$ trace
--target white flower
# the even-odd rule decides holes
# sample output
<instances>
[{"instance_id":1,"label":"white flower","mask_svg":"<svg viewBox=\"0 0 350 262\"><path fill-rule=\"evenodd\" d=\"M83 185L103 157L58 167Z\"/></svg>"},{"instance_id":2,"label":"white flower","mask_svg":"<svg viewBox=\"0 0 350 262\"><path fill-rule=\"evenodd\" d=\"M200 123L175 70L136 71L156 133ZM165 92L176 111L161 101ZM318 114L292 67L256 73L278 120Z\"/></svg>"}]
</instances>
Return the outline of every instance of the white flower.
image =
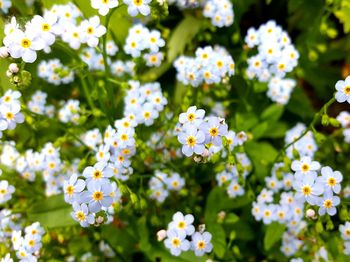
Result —
<instances>
[{"instance_id":1,"label":"white flower","mask_svg":"<svg viewBox=\"0 0 350 262\"><path fill-rule=\"evenodd\" d=\"M193 225L192 224L194 220L194 219L193 215L189 214L185 215L185 216L180 212L176 212L173 216L173 221L169 223L168 228L170 230L176 230L180 236L186 237L186 235L191 235L194 233L195 229Z\"/></svg>"},{"instance_id":2,"label":"white flower","mask_svg":"<svg viewBox=\"0 0 350 262\"><path fill-rule=\"evenodd\" d=\"M167 231L167 239L165 239L164 243L167 248L170 249L171 254L175 256L179 256L180 255L182 251L186 251L189 250L190 246L190 245L189 241L184 238L186 237L182 235L177 231L173 229Z\"/></svg>"},{"instance_id":3,"label":"white flower","mask_svg":"<svg viewBox=\"0 0 350 262\"><path fill-rule=\"evenodd\" d=\"M213 247L212 243L211 245L211 240L212 236L209 232L205 232L202 234L198 232L197 232L193 234L192 239L191 246L194 251L196 256L203 256L205 252L206 253L210 253L212 251Z\"/></svg>"},{"instance_id":4,"label":"white flower","mask_svg":"<svg viewBox=\"0 0 350 262\"><path fill-rule=\"evenodd\" d=\"M128 12L131 16L135 16L139 13L140 13L145 16L148 16L150 13L150 8L148 4L152 1L150 0L123 0L124 3L128 5Z\"/></svg>"},{"instance_id":5,"label":"white flower","mask_svg":"<svg viewBox=\"0 0 350 262\"><path fill-rule=\"evenodd\" d=\"M117 7L119 3L118 4L118 0L91 0L91 5L94 9L98 9L99 14L103 16L106 16L110 9L113 8Z\"/></svg>"},{"instance_id":6,"label":"white flower","mask_svg":"<svg viewBox=\"0 0 350 262\"><path fill-rule=\"evenodd\" d=\"M347 101L349 104L350 102L350 76L348 76L344 81L342 80L337 81L335 87L337 91L335 95L336 100L340 103Z\"/></svg>"},{"instance_id":7,"label":"white flower","mask_svg":"<svg viewBox=\"0 0 350 262\"><path fill-rule=\"evenodd\" d=\"M24 62L31 63L32 63L36 60L37 56L36 51L41 50L45 47L45 42L40 38L34 35L30 32L25 32L18 30L13 33L13 42L9 44L8 50L12 58L22 58Z\"/></svg>"},{"instance_id":8,"label":"white flower","mask_svg":"<svg viewBox=\"0 0 350 262\"><path fill-rule=\"evenodd\" d=\"M90 20L85 20L81 22L80 27L82 29L83 35L83 42L85 42L91 47L97 47L99 40L97 39L106 33L106 28L102 25L100 25L100 20L98 16L94 16L89 19Z\"/></svg>"}]
</instances>

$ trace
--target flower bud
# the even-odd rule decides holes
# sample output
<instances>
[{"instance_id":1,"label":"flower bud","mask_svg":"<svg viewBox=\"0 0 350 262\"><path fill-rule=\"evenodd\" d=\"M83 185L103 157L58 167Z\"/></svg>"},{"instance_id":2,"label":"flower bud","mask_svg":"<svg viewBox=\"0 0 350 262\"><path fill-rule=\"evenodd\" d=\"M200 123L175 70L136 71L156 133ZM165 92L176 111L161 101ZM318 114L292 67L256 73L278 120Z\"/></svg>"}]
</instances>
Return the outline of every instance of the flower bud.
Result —
<instances>
[{"instance_id":1,"label":"flower bud","mask_svg":"<svg viewBox=\"0 0 350 262\"><path fill-rule=\"evenodd\" d=\"M104 221L104 217L100 216L98 216L95 221L96 221L97 224L102 224Z\"/></svg>"},{"instance_id":2,"label":"flower bud","mask_svg":"<svg viewBox=\"0 0 350 262\"><path fill-rule=\"evenodd\" d=\"M206 228L205 224L200 224L198 227L199 232L202 233L204 232Z\"/></svg>"},{"instance_id":3,"label":"flower bud","mask_svg":"<svg viewBox=\"0 0 350 262\"><path fill-rule=\"evenodd\" d=\"M12 77L12 72L9 70L6 71L6 76L8 77Z\"/></svg>"},{"instance_id":4,"label":"flower bud","mask_svg":"<svg viewBox=\"0 0 350 262\"><path fill-rule=\"evenodd\" d=\"M209 155L209 150L207 149L206 148L202 154L203 157L208 157Z\"/></svg>"},{"instance_id":5,"label":"flower bud","mask_svg":"<svg viewBox=\"0 0 350 262\"><path fill-rule=\"evenodd\" d=\"M306 217L312 219L316 219L316 215L315 210L311 209L308 209L306 212Z\"/></svg>"},{"instance_id":6,"label":"flower bud","mask_svg":"<svg viewBox=\"0 0 350 262\"><path fill-rule=\"evenodd\" d=\"M167 234L166 230L162 229L163 230L159 230L157 233L157 239L159 242L165 239L167 235Z\"/></svg>"},{"instance_id":7,"label":"flower bud","mask_svg":"<svg viewBox=\"0 0 350 262\"><path fill-rule=\"evenodd\" d=\"M7 58L9 55L7 47L3 46L4 47L0 47L0 58Z\"/></svg>"},{"instance_id":8,"label":"flower bud","mask_svg":"<svg viewBox=\"0 0 350 262\"><path fill-rule=\"evenodd\" d=\"M15 63L11 63L9 66L9 71L15 74L16 73L18 73L19 69L18 65Z\"/></svg>"},{"instance_id":9,"label":"flower bud","mask_svg":"<svg viewBox=\"0 0 350 262\"><path fill-rule=\"evenodd\" d=\"M226 216L226 212L224 211L220 211L218 214L218 218L221 222L222 221L224 220Z\"/></svg>"}]
</instances>

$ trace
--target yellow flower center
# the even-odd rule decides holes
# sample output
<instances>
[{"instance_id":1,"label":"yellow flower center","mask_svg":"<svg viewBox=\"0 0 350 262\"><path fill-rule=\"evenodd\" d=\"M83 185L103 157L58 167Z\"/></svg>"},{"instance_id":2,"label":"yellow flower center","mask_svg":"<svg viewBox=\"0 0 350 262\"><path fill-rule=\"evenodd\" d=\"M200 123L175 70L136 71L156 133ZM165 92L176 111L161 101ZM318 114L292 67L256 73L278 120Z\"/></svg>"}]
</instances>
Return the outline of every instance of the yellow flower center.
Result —
<instances>
[{"instance_id":1,"label":"yellow flower center","mask_svg":"<svg viewBox=\"0 0 350 262\"><path fill-rule=\"evenodd\" d=\"M80 221L84 221L86 217L84 213L82 211L78 211L76 214L76 218Z\"/></svg>"},{"instance_id":2,"label":"yellow flower center","mask_svg":"<svg viewBox=\"0 0 350 262\"><path fill-rule=\"evenodd\" d=\"M103 193L100 191L95 191L93 194L93 198L95 201L99 201L103 199Z\"/></svg>"},{"instance_id":3,"label":"yellow flower center","mask_svg":"<svg viewBox=\"0 0 350 262\"><path fill-rule=\"evenodd\" d=\"M310 167L308 164L303 164L301 167L302 171L305 172L309 171Z\"/></svg>"},{"instance_id":4,"label":"yellow flower center","mask_svg":"<svg viewBox=\"0 0 350 262\"><path fill-rule=\"evenodd\" d=\"M151 115L150 112L146 111L144 114L144 118L147 119L149 119Z\"/></svg>"},{"instance_id":5,"label":"yellow flower center","mask_svg":"<svg viewBox=\"0 0 350 262\"><path fill-rule=\"evenodd\" d=\"M181 243L179 239L180 238L173 238L172 241L172 245L175 247L179 247Z\"/></svg>"},{"instance_id":6,"label":"yellow flower center","mask_svg":"<svg viewBox=\"0 0 350 262\"><path fill-rule=\"evenodd\" d=\"M219 132L217 127L214 127L210 128L209 132L212 137L216 137L217 136Z\"/></svg>"},{"instance_id":7,"label":"yellow flower center","mask_svg":"<svg viewBox=\"0 0 350 262\"><path fill-rule=\"evenodd\" d=\"M74 192L74 187L70 185L68 187L67 185L66 192L68 195L72 195Z\"/></svg>"},{"instance_id":8,"label":"yellow flower center","mask_svg":"<svg viewBox=\"0 0 350 262\"><path fill-rule=\"evenodd\" d=\"M128 140L128 135L126 134L122 134L121 136L121 140L124 141Z\"/></svg>"},{"instance_id":9,"label":"yellow flower center","mask_svg":"<svg viewBox=\"0 0 350 262\"><path fill-rule=\"evenodd\" d=\"M333 203L331 199L328 199L323 202L323 206L328 209L333 207Z\"/></svg>"},{"instance_id":10,"label":"yellow flower center","mask_svg":"<svg viewBox=\"0 0 350 262\"><path fill-rule=\"evenodd\" d=\"M199 242L198 240L197 247L199 249L204 249L206 245L204 241L200 240Z\"/></svg>"},{"instance_id":11,"label":"yellow flower center","mask_svg":"<svg viewBox=\"0 0 350 262\"><path fill-rule=\"evenodd\" d=\"M193 147L196 143L196 138L193 136L189 136L186 141L189 146Z\"/></svg>"},{"instance_id":12,"label":"yellow flower center","mask_svg":"<svg viewBox=\"0 0 350 262\"><path fill-rule=\"evenodd\" d=\"M190 115L189 113L187 117L188 121L192 122L191 121L195 120L195 115L192 113L190 113Z\"/></svg>"},{"instance_id":13,"label":"yellow flower center","mask_svg":"<svg viewBox=\"0 0 350 262\"><path fill-rule=\"evenodd\" d=\"M332 177L328 178L328 182L327 180L328 185L332 187L336 185L336 179Z\"/></svg>"},{"instance_id":14,"label":"yellow flower center","mask_svg":"<svg viewBox=\"0 0 350 262\"><path fill-rule=\"evenodd\" d=\"M93 34L94 30L92 27L88 27L87 30L88 35L89 34Z\"/></svg>"},{"instance_id":15,"label":"yellow flower center","mask_svg":"<svg viewBox=\"0 0 350 262\"><path fill-rule=\"evenodd\" d=\"M10 102L11 98L10 96L5 96L4 99L5 102Z\"/></svg>"},{"instance_id":16,"label":"yellow flower center","mask_svg":"<svg viewBox=\"0 0 350 262\"><path fill-rule=\"evenodd\" d=\"M96 179L100 179L102 176L102 172L99 170L95 170L93 174L93 178Z\"/></svg>"},{"instance_id":17,"label":"yellow flower center","mask_svg":"<svg viewBox=\"0 0 350 262\"><path fill-rule=\"evenodd\" d=\"M305 196L309 196L310 195L312 190L311 191L311 187L306 185L307 186L303 186L302 188L302 192Z\"/></svg>"},{"instance_id":18,"label":"yellow flower center","mask_svg":"<svg viewBox=\"0 0 350 262\"><path fill-rule=\"evenodd\" d=\"M28 38L24 38L23 40L22 38L21 45L23 48L30 48L31 44L31 42Z\"/></svg>"},{"instance_id":19,"label":"yellow flower center","mask_svg":"<svg viewBox=\"0 0 350 262\"><path fill-rule=\"evenodd\" d=\"M15 119L14 118L14 114L11 112L7 112L5 116L6 116L6 119L11 120Z\"/></svg>"},{"instance_id":20,"label":"yellow flower center","mask_svg":"<svg viewBox=\"0 0 350 262\"><path fill-rule=\"evenodd\" d=\"M184 221L180 221L178 224L178 228L180 229L184 229L186 227L186 223Z\"/></svg>"},{"instance_id":21,"label":"yellow flower center","mask_svg":"<svg viewBox=\"0 0 350 262\"><path fill-rule=\"evenodd\" d=\"M344 92L346 95L350 95L350 86L345 86L344 91Z\"/></svg>"},{"instance_id":22,"label":"yellow flower center","mask_svg":"<svg viewBox=\"0 0 350 262\"><path fill-rule=\"evenodd\" d=\"M51 27L50 26L49 24L45 23L43 24L42 25L42 30L46 32L47 31L49 31Z\"/></svg>"}]
</instances>

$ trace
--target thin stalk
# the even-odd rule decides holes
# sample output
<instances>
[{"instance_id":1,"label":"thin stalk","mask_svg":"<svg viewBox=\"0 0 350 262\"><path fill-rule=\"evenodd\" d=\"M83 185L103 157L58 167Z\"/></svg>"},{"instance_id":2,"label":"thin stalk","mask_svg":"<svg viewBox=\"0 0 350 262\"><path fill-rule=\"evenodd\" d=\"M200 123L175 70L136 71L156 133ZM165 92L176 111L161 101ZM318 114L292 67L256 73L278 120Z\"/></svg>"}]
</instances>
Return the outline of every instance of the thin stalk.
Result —
<instances>
[{"instance_id":1,"label":"thin stalk","mask_svg":"<svg viewBox=\"0 0 350 262\"><path fill-rule=\"evenodd\" d=\"M296 139L283 147L278 154L275 159L274 162L275 163L288 148L300 140L310 131L316 131L315 126L315 125L322 116L323 114L327 114L328 107L335 102L335 98L333 96L320 110L320 111L315 114L311 122L308 127L304 130L300 136Z\"/></svg>"}]
</instances>

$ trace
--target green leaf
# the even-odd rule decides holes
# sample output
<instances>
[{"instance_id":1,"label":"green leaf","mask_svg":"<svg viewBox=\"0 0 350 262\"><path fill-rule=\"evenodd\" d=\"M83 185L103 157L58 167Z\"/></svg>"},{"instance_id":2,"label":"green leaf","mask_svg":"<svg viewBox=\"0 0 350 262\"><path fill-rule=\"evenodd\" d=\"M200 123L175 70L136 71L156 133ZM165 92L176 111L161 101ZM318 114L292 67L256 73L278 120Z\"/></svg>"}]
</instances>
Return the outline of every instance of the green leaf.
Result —
<instances>
[{"instance_id":1,"label":"green leaf","mask_svg":"<svg viewBox=\"0 0 350 262\"><path fill-rule=\"evenodd\" d=\"M168 42L168 49L167 58L169 63L171 63L178 55L183 53L187 44L191 42L194 36L197 34L201 27L201 20L199 20L191 16L187 16L180 22L173 32Z\"/></svg>"},{"instance_id":2,"label":"green leaf","mask_svg":"<svg viewBox=\"0 0 350 262\"><path fill-rule=\"evenodd\" d=\"M264 247L266 251L270 250L273 246L276 243L281 239L286 227L285 224L281 224L276 222L274 222L267 226L267 228L266 233L264 239Z\"/></svg>"},{"instance_id":3,"label":"green leaf","mask_svg":"<svg viewBox=\"0 0 350 262\"><path fill-rule=\"evenodd\" d=\"M263 136L263 135L267 129L268 128L268 124L267 122L263 122L259 124L252 130L252 132L254 139L257 139Z\"/></svg>"},{"instance_id":4,"label":"green leaf","mask_svg":"<svg viewBox=\"0 0 350 262\"><path fill-rule=\"evenodd\" d=\"M28 219L34 222L36 221L40 222L44 226L50 228L69 226L77 225L77 222L72 218L70 214L72 211L72 207L65 202L62 194L43 199L39 201L31 206L28 210Z\"/></svg>"},{"instance_id":5,"label":"green leaf","mask_svg":"<svg viewBox=\"0 0 350 262\"><path fill-rule=\"evenodd\" d=\"M132 19L130 19L130 17L127 12L127 7L125 4L124 6L116 7L118 8L113 14L111 17L110 21L109 28L113 33L113 34L118 42L118 45L123 46L126 38L128 34L129 29L132 25Z\"/></svg>"},{"instance_id":6,"label":"green leaf","mask_svg":"<svg viewBox=\"0 0 350 262\"><path fill-rule=\"evenodd\" d=\"M350 11L350 2L346 1L342 1L342 5L340 10L339 10L334 13L337 18L338 18L341 23L343 23L344 33L349 33L350 31L350 21L349 17Z\"/></svg>"},{"instance_id":7,"label":"green leaf","mask_svg":"<svg viewBox=\"0 0 350 262\"><path fill-rule=\"evenodd\" d=\"M289 111L299 116L304 120L308 119L313 117L315 111L312 106L304 90L298 87L296 87L293 92L290 100L286 107L288 111Z\"/></svg>"},{"instance_id":8,"label":"green leaf","mask_svg":"<svg viewBox=\"0 0 350 262\"><path fill-rule=\"evenodd\" d=\"M268 107L262 112L261 117L262 120L271 121L277 121L282 115L284 111L284 106L279 104L272 104L272 105Z\"/></svg>"},{"instance_id":9,"label":"green leaf","mask_svg":"<svg viewBox=\"0 0 350 262\"><path fill-rule=\"evenodd\" d=\"M245 149L248 155L252 161L253 162L254 170L253 172L257 175L258 178L262 180L264 177L270 175L270 167L274 160L277 155L277 151L276 150L273 146L268 143L264 142L258 142L250 141L245 143Z\"/></svg>"},{"instance_id":10,"label":"green leaf","mask_svg":"<svg viewBox=\"0 0 350 262\"><path fill-rule=\"evenodd\" d=\"M213 251L217 257L222 258L224 257L227 247L225 230L224 230L222 226L216 223L211 223L207 224L208 231L211 232L212 236Z\"/></svg>"},{"instance_id":11,"label":"green leaf","mask_svg":"<svg viewBox=\"0 0 350 262\"><path fill-rule=\"evenodd\" d=\"M137 227L129 226L131 227L117 228L115 225L111 224L102 227L101 235L102 239L103 239L116 250L125 256L131 256L132 253L135 252L135 248L138 241L137 236L134 231Z\"/></svg>"}]
</instances>

